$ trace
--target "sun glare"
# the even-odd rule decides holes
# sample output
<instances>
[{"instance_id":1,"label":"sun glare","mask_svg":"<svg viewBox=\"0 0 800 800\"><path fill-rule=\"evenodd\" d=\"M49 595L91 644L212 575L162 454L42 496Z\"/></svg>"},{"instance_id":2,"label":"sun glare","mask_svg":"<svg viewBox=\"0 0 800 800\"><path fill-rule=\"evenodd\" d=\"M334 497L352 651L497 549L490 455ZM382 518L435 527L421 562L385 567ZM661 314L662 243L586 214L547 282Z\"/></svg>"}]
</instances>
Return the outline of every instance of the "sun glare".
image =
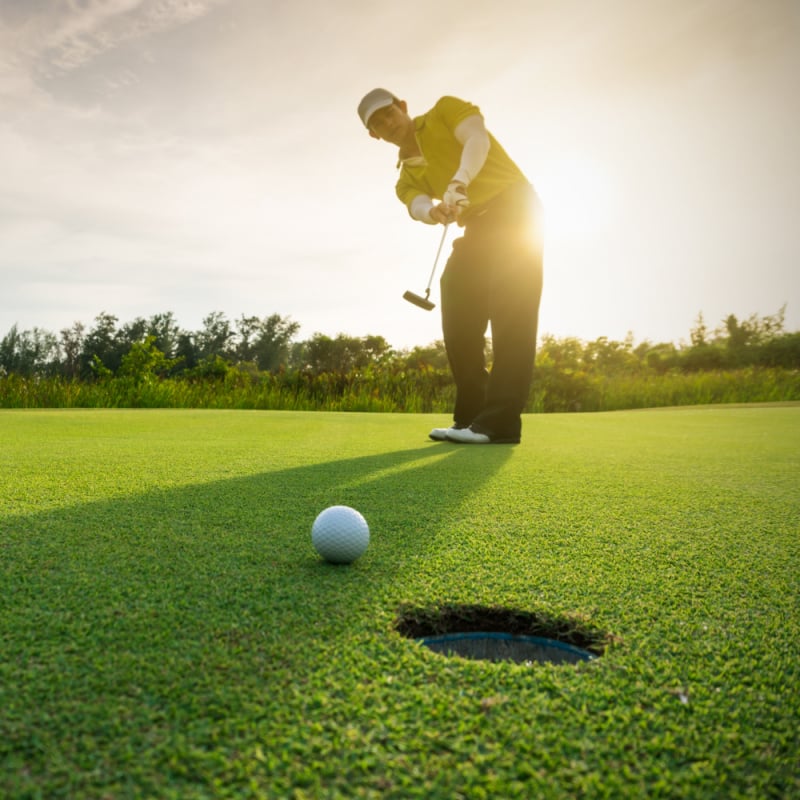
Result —
<instances>
[{"instance_id":1,"label":"sun glare","mask_svg":"<svg viewBox=\"0 0 800 800\"><path fill-rule=\"evenodd\" d=\"M567 237L583 237L601 232L613 224L617 203L616 192L608 173L597 163L585 158L570 158L553 163L547 171L537 174L535 184L544 206L545 228L548 239L559 239Z\"/></svg>"}]
</instances>

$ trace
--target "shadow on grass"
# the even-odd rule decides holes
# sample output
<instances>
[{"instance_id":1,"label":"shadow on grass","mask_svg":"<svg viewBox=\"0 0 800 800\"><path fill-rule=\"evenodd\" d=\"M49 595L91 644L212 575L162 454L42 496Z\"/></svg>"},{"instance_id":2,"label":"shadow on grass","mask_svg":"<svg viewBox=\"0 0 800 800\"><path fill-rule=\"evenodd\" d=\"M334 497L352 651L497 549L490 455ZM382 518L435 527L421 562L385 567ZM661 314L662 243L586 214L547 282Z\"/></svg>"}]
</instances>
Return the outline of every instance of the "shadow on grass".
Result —
<instances>
[{"instance_id":1,"label":"shadow on grass","mask_svg":"<svg viewBox=\"0 0 800 800\"><path fill-rule=\"evenodd\" d=\"M473 448L433 444L422 447L161 490L0 519L0 639L4 647L0 684L14 687L13 697L7 693L0 728L0 758L7 759L9 780L0 787L40 791L44 775L51 788L112 781L112 776L146 770L142 757L158 771L181 775L181 748L214 748L219 726L248 724L285 695L295 697L320 669L332 670L335 655L363 635L374 635L376 619L391 620L394 609L380 606L407 561L422 558L442 545L438 535L464 498L476 491L511 457L512 447ZM318 512L332 504L353 505L366 516L373 537L367 553L352 566L338 567L323 562L311 547L311 525Z\"/></svg>"},{"instance_id":2,"label":"shadow on grass","mask_svg":"<svg viewBox=\"0 0 800 800\"><path fill-rule=\"evenodd\" d=\"M444 523L470 493L476 492L511 455L514 448L430 445L418 448L275 471L108 500L2 520L4 603L20 626L37 631L40 641L50 639L95 649L114 646L158 649L164 642L200 641L211 632L262 628L266 640L303 631L315 636L336 635L344 612L359 613L359 603L395 579L406 562L436 549ZM351 505L363 513L371 527L371 547L357 563L341 568L323 562L312 548L310 533L314 518L325 507L335 504Z\"/></svg>"}]
</instances>

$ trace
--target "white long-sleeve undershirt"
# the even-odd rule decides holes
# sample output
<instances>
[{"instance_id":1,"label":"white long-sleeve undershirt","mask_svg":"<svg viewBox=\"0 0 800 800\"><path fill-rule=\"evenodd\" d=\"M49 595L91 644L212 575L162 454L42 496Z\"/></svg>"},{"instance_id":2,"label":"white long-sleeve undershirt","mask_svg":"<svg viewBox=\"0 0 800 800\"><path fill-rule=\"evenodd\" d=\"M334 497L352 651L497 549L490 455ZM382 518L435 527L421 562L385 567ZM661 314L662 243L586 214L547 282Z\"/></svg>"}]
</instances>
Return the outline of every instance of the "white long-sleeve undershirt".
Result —
<instances>
[{"instance_id":1,"label":"white long-sleeve undershirt","mask_svg":"<svg viewBox=\"0 0 800 800\"><path fill-rule=\"evenodd\" d=\"M476 114L466 118L455 128L454 135L462 146L462 152L459 167L451 180L468 185L474 179L483 167L489 152L490 144L489 136L482 117ZM415 197L410 204L409 211L412 218L430 224L435 224L430 215L430 211L433 206L433 202L430 196L422 194Z\"/></svg>"},{"instance_id":2,"label":"white long-sleeve undershirt","mask_svg":"<svg viewBox=\"0 0 800 800\"><path fill-rule=\"evenodd\" d=\"M483 167L490 149L490 142L488 133L484 125L483 118L479 115L473 115L463 120L455 129L454 134L456 138L463 146L459 168L451 180L468 185L473 180Z\"/></svg>"}]
</instances>

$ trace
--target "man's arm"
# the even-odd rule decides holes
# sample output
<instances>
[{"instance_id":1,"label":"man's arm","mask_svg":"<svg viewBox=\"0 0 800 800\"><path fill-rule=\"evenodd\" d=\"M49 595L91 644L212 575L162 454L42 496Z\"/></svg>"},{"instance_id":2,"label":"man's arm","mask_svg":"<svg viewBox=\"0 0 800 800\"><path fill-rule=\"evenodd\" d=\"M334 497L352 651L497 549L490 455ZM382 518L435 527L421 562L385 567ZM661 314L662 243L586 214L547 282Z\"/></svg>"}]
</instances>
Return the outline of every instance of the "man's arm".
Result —
<instances>
[{"instance_id":1,"label":"man's arm","mask_svg":"<svg viewBox=\"0 0 800 800\"><path fill-rule=\"evenodd\" d=\"M481 170L487 158L490 147L490 139L482 118L478 113L463 119L454 130L455 137L462 146L462 150L459 168L453 177L447 191L452 191L457 195L466 198L465 189ZM457 203L447 203L447 197L444 203L435 205L428 195L422 194L417 196L410 202L409 211L412 218L430 224L447 224L457 217Z\"/></svg>"},{"instance_id":2,"label":"man's arm","mask_svg":"<svg viewBox=\"0 0 800 800\"><path fill-rule=\"evenodd\" d=\"M466 186L475 178L484 165L490 149L490 139L482 117L476 114L465 118L455 129L454 134L456 138L463 146L459 168L453 177L451 182L461 183Z\"/></svg>"},{"instance_id":3,"label":"man's arm","mask_svg":"<svg viewBox=\"0 0 800 800\"><path fill-rule=\"evenodd\" d=\"M462 146L459 168L454 175L443 197L443 203L448 213L456 217L469 205L467 186L478 174L485 164L490 148L490 140L481 116L476 114L468 117L458 124L454 131L455 138Z\"/></svg>"}]
</instances>

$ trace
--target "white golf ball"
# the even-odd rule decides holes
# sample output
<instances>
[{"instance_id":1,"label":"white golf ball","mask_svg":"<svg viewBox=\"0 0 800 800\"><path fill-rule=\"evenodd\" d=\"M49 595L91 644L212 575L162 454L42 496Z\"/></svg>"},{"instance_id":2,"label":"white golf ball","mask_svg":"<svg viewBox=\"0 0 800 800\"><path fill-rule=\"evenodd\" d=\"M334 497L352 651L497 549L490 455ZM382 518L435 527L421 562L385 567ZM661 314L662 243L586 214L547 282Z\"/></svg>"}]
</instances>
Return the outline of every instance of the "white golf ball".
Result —
<instances>
[{"instance_id":1,"label":"white golf ball","mask_svg":"<svg viewBox=\"0 0 800 800\"><path fill-rule=\"evenodd\" d=\"M326 508L317 516L312 527L312 544L319 554L327 561L338 564L345 564L353 562L365 552L369 543L369 527L364 517L356 510L347 506L336 505Z\"/></svg>"}]
</instances>

